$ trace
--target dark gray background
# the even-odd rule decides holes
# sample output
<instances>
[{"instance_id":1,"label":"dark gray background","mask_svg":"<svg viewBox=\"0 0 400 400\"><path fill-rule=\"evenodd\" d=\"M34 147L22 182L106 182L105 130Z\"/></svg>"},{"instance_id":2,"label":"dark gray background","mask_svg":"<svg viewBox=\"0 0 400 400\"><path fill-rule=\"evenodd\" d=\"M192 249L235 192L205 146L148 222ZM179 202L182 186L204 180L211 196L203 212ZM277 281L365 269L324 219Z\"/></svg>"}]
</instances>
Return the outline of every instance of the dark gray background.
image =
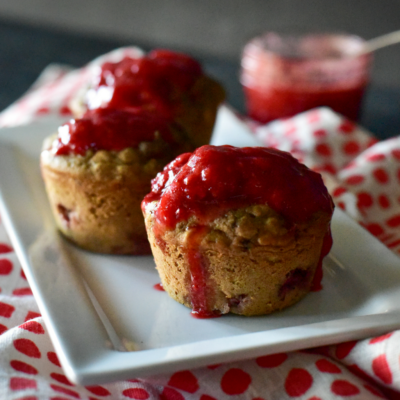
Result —
<instances>
[{"instance_id":1,"label":"dark gray background","mask_svg":"<svg viewBox=\"0 0 400 400\"><path fill-rule=\"evenodd\" d=\"M2 109L22 94L46 65L51 62L61 62L76 66L82 65L98 55L120 45L137 44L147 49L155 47L167 47L190 52L201 60L209 72L221 80L228 90L229 102L243 112L243 100L238 78L241 49L249 38L266 30L307 30L349 32L368 39L400 28L400 0L189 0L0 0L0 108ZM361 122L381 138L400 134L400 44L376 52L371 85L366 99Z\"/></svg>"}]
</instances>

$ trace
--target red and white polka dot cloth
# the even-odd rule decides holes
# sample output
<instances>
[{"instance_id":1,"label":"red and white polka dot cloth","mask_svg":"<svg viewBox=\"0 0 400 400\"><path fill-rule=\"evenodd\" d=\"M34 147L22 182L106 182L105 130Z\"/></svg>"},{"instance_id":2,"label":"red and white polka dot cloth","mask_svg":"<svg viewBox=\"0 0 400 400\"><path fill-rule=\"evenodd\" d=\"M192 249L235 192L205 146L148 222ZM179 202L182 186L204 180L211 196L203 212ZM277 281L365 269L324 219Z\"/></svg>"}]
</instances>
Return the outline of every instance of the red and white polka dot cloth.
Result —
<instances>
[{"instance_id":1,"label":"red and white polka dot cloth","mask_svg":"<svg viewBox=\"0 0 400 400\"><path fill-rule=\"evenodd\" d=\"M281 400L287 399L310 400L345 399L359 400L378 399L400 399L400 331L390 332L383 336L300 352L280 353L241 362L211 366L142 379L133 376L130 380L88 387L77 386L68 381L61 368L38 308L0 219L0 400L69 400L73 399L94 400L144 399L155 400ZM336 203L395 252L400 254L400 137L378 142L367 132L327 109L316 109L287 120L273 122L266 126L252 128L259 139L266 145L289 151L311 167L322 172ZM49 66L27 95L0 114L0 126L12 126L54 116L69 116L68 102L77 89L87 78L88 68L72 71L60 66ZM139 49L124 49L110 54L114 59L127 51L139 55Z\"/></svg>"},{"instance_id":2,"label":"red and white polka dot cloth","mask_svg":"<svg viewBox=\"0 0 400 400\"><path fill-rule=\"evenodd\" d=\"M345 119L327 108L319 108L298 115L286 120L279 120L264 126L252 128L260 141L267 146L271 146L290 152L309 167L321 172L336 204L344 210L396 253L400 255L400 136L380 142L370 134L355 124Z\"/></svg>"}]
</instances>

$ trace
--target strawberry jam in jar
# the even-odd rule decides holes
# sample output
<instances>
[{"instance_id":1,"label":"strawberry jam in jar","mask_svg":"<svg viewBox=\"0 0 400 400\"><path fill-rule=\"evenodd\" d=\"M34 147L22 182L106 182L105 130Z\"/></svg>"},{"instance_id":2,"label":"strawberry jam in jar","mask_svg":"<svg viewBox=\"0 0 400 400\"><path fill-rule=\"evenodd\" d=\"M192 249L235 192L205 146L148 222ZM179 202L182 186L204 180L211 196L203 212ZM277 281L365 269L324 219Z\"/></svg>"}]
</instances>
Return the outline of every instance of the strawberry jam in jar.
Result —
<instances>
[{"instance_id":1,"label":"strawberry jam in jar","mask_svg":"<svg viewBox=\"0 0 400 400\"><path fill-rule=\"evenodd\" d=\"M296 114L316 107L325 106L352 120L358 120L362 99L369 80L372 55L366 52L365 41L359 37L345 34L330 34L282 35L270 32L255 38L248 42L244 49L242 57L241 82L243 87L248 115L255 120L264 123L280 118L290 117Z\"/></svg>"}]
</instances>

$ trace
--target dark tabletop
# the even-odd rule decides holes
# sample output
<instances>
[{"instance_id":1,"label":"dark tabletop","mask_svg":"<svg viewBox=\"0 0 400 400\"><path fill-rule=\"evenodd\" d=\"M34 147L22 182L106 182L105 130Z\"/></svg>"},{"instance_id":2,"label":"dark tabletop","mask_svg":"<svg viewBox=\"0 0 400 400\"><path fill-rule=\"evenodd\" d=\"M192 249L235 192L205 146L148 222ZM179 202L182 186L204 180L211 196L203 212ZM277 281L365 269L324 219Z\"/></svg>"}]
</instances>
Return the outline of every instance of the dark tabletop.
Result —
<instances>
[{"instance_id":1,"label":"dark tabletop","mask_svg":"<svg viewBox=\"0 0 400 400\"><path fill-rule=\"evenodd\" d=\"M59 63L77 67L83 66L94 58L115 48L130 45L136 45L146 50L159 46L155 44L118 40L111 40L68 33L6 21L0 19L0 111L23 95L45 67L51 63ZM400 89L395 87L379 87L371 83L365 99L361 120L361 124L382 139L400 134ZM242 90L238 79L240 66L239 54L237 60L228 60L197 54L191 54L201 61L206 71L220 81L226 89L228 96L228 102L239 111L244 112L244 106Z\"/></svg>"}]
</instances>

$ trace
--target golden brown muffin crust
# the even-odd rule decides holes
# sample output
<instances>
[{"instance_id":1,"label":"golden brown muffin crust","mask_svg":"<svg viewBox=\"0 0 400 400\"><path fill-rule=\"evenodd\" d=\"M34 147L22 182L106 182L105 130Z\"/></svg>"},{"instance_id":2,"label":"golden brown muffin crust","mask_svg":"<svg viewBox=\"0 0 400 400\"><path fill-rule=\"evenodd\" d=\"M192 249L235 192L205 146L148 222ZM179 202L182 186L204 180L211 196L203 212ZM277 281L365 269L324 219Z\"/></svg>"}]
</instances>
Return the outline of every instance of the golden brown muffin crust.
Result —
<instances>
[{"instance_id":1,"label":"golden brown muffin crust","mask_svg":"<svg viewBox=\"0 0 400 400\"><path fill-rule=\"evenodd\" d=\"M142 142L137 149L127 148L119 152L102 150L95 152L89 149L83 156L74 154L59 156L52 151L52 144L58 135L53 135L45 140L41 157L41 169L52 210L58 227L65 236L84 249L100 253L123 254L149 254L150 251L140 205L143 198L150 190L151 181L172 157L188 149L186 144L173 148L159 136L152 142Z\"/></svg>"},{"instance_id":2,"label":"golden brown muffin crust","mask_svg":"<svg viewBox=\"0 0 400 400\"><path fill-rule=\"evenodd\" d=\"M328 228L330 216L324 213L317 213L310 221L294 226L288 226L284 218L266 205L253 205L242 209L230 211L213 221L207 228L207 232L201 241L199 250L206 261L207 269L207 281L210 307L222 313L229 312L244 315L260 315L279 310L295 303L309 292L320 256L323 239ZM153 253L163 286L172 298L188 307L192 307L190 296L191 277L187 257L188 246L190 246L190 236L198 227L196 219L192 217L189 221L179 223L174 231L166 231L162 239L156 238L153 231L154 221L153 213L157 203L150 203L145 210L145 220Z\"/></svg>"}]
</instances>

